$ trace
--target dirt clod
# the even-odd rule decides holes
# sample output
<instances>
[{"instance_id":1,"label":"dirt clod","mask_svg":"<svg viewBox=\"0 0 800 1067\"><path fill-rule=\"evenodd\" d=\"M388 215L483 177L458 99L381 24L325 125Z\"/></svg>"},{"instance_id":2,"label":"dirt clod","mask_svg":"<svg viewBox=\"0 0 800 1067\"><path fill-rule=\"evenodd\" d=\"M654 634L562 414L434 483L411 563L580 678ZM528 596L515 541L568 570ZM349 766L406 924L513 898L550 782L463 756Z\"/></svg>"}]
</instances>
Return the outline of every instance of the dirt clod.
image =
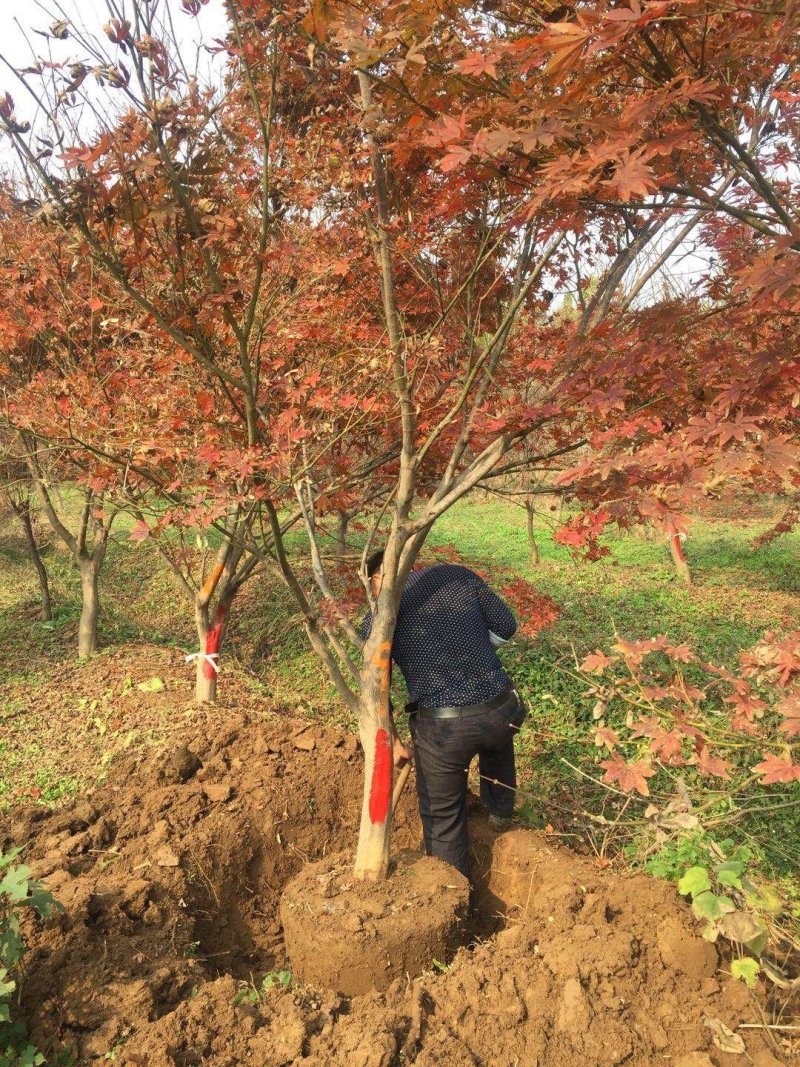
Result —
<instances>
[{"instance_id":1,"label":"dirt clod","mask_svg":"<svg viewBox=\"0 0 800 1067\"><path fill-rule=\"evenodd\" d=\"M450 958L462 939L468 909L469 885L465 878L442 861L405 849L395 857L390 878L378 883L353 881L353 856L347 852L307 866L285 888L279 908L291 971L301 981L317 988L330 988L351 996L388 988L396 978L412 978Z\"/></svg>"},{"instance_id":2,"label":"dirt clod","mask_svg":"<svg viewBox=\"0 0 800 1067\"><path fill-rule=\"evenodd\" d=\"M715 1067L711 1057L705 1052L694 1051L679 1057L674 1061L674 1067Z\"/></svg>"},{"instance_id":3,"label":"dirt clod","mask_svg":"<svg viewBox=\"0 0 800 1067\"><path fill-rule=\"evenodd\" d=\"M177 867L180 862L180 858L169 846L164 846L155 853L155 859L158 866L167 868L172 867Z\"/></svg>"},{"instance_id":4,"label":"dirt clod","mask_svg":"<svg viewBox=\"0 0 800 1067\"><path fill-rule=\"evenodd\" d=\"M170 754L169 763L174 774L178 781L187 782L201 768L201 762L197 755L193 752L185 745L180 745Z\"/></svg>"},{"instance_id":5,"label":"dirt clod","mask_svg":"<svg viewBox=\"0 0 800 1067\"><path fill-rule=\"evenodd\" d=\"M222 803L228 800L232 792L232 787L229 781L219 783L205 783L203 786L203 791L208 800L213 803Z\"/></svg>"},{"instance_id":6,"label":"dirt clod","mask_svg":"<svg viewBox=\"0 0 800 1067\"><path fill-rule=\"evenodd\" d=\"M663 963L685 975L687 979L698 985L701 980L710 978L716 972L718 961L718 954L714 945L704 940L699 940L678 916L669 916L661 921L658 927L657 942Z\"/></svg>"}]
</instances>

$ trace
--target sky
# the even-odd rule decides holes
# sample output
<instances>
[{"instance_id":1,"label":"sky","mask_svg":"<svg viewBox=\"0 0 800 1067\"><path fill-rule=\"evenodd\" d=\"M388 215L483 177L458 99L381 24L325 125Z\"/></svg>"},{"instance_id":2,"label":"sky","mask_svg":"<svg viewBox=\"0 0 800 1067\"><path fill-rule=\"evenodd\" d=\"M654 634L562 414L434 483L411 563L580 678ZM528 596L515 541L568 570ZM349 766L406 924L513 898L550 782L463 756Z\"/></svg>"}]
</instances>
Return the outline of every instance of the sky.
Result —
<instances>
[{"instance_id":1,"label":"sky","mask_svg":"<svg viewBox=\"0 0 800 1067\"><path fill-rule=\"evenodd\" d=\"M22 31L30 28L44 30L55 20L63 17L87 28L100 27L109 20L109 11L105 0L0 0L0 50L13 64L29 60L30 50ZM224 35L225 23L223 0L209 0L195 19L182 12L180 0L158 0L171 10L183 43L189 44L202 38L208 39ZM46 47L47 41L34 35L30 38L40 47ZM117 6L130 6L125 0L116 0ZM66 42L64 52L70 51Z\"/></svg>"},{"instance_id":2,"label":"sky","mask_svg":"<svg viewBox=\"0 0 800 1067\"><path fill-rule=\"evenodd\" d=\"M39 58L48 58L48 49L52 49L52 60L60 62L72 62L85 58L80 46L72 39L62 40L47 39L32 31L48 29L54 21L65 18L74 25L102 35L102 26L109 21L110 15L106 0L0 0L0 55L17 69L32 63L32 47ZM168 8L188 66L193 67L199 46L225 36L226 24L223 0L209 0L196 18L182 12L180 0L156 0L161 10ZM10 91L16 105L15 113L19 119L31 119L34 105L26 96L25 91L5 64L0 64L0 96ZM201 48L199 55L199 71L210 72L222 61L212 57ZM0 167L8 157L9 149L4 139L0 139ZM130 0L113 0L116 7L130 10ZM109 53L114 54L115 47L108 41Z\"/></svg>"}]
</instances>

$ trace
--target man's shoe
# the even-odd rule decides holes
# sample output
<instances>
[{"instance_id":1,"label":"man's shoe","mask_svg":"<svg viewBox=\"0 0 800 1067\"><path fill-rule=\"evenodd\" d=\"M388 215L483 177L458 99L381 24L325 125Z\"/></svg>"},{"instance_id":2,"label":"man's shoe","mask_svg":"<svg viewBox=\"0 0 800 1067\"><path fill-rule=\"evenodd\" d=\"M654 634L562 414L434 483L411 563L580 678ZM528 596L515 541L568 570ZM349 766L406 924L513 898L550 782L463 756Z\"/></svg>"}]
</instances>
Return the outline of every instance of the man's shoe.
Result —
<instances>
[{"instance_id":1,"label":"man's shoe","mask_svg":"<svg viewBox=\"0 0 800 1067\"><path fill-rule=\"evenodd\" d=\"M513 816L506 817L490 814L488 818L489 827L493 830L498 833L510 830L518 826L518 820Z\"/></svg>"}]
</instances>

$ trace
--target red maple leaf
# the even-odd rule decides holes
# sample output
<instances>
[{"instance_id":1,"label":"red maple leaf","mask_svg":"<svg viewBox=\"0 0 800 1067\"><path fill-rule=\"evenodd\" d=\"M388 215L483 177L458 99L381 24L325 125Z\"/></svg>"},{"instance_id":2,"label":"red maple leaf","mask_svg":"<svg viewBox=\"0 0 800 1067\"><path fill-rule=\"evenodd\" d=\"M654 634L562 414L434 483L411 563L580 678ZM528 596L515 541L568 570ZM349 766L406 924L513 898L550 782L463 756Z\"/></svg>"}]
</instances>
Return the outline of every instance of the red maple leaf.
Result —
<instances>
[{"instance_id":1,"label":"red maple leaf","mask_svg":"<svg viewBox=\"0 0 800 1067\"><path fill-rule=\"evenodd\" d=\"M662 728L652 736L650 747L652 753L669 764L676 765L683 763L681 746L682 736L676 731L668 731Z\"/></svg>"},{"instance_id":2,"label":"red maple leaf","mask_svg":"<svg viewBox=\"0 0 800 1067\"><path fill-rule=\"evenodd\" d=\"M767 709L766 703L762 700L753 696L748 686L746 691L742 686L740 691L727 698L727 702L733 705L736 710L734 725L742 721L749 723L762 717Z\"/></svg>"},{"instance_id":3,"label":"red maple leaf","mask_svg":"<svg viewBox=\"0 0 800 1067\"><path fill-rule=\"evenodd\" d=\"M469 149L461 145L451 145L446 155L442 157L439 163L440 169L445 172L449 172L461 166L463 166L469 161L471 153Z\"/></svg>"},{"instance_id":4,"label":"red maple leaf","mask_svg":"<svg viewBox=\"0 0 800 1067\"><path fill-rule=\"evenodd\" d=\"M534 40L552 53L545 69L545 73L551 75L559 73L565 73L575 66L580 58L589 35L583 28L572 22L557 22L550 25L547 30L537 36Z\"/></svg>"},{"instance_id":5,"label":"red maple leaf","mask_svg":"<svg viewBox=\"0 0 800 1067\"><path fill-rule=\"evenodd\" d=\"M614 730L608 727L604 726L597 729L594 736L595 744L599 747L605 746L611 752L616 745L620 743L620 739Z\"/></svg>"},{"instance_id":6,"label":"red maple leaf","mask_svg":"<svg viewBox=\"0 0 800 1067\"><path fill-rule=\"evenodd\" d=\"M780 757L770 754L766 755L763 761L753 767L753 771L761 775L763 784L788 783L795 781L800 781L800 766L793 763L791 755L787 754Z\"/></svg>"},{"instance_id":7,"label":"red maple leaf","mask_svg":"<svg viewBox=\"0 0 800 1067\"><path fill-rule=\"evenodd\" d=\"M607 770L603 780L610 783L617 782L623 791L628 792L634 789L644 796L649 796L650 794L646 779L654 775L655 771L644 761L636 761L632 763L628 763L617 754L601 762L601 766Z\"/></svg>"},{"instance_id":8,"label":"red maple leaf","mask_svg":"<svg viewBox=\"0 0 800 1067\"><path fill-rule=\"evenodd\" d=\"M784 719L780 726L780 730L784 732L789 736L800 736L800 694L793 694L782 701L778 706L776 710L780 712Z\"/></svg>"},{"instance_id":9,"label":"red maple leaf","mask_svg":"<svg viewBox=\"0 0 800 1067\"><path fill-rule=\"evenodd\" d=\"M622 201L626 202L635 197L643 197L654 191L657 187L651 168L635 153L625 153L616 168L613 177L605 183L616 192Z\"/></svg>"},{"instance_id":10,"label":"red maple leaf","mask_svg":"<svg viewBox=\"0 0 800 1067\"><path fill-rule=\"evenodd\" d=\"M598 649L596 652L588 655L584 658L580 665L580 670L587 672L603 672L613 661Z\"/></svg>"},{"instance_id":11,"label":"red maple leaf","mask_svg":"<svg viewBox=\"0 0 800 1067\"><path fill-rule=\"evenodd\" d=\"M689 763L694 764L701 775L719 777L726 780L729 779L730 764L726 761L719 757L712 755L706 744L699 745L696 753L690 758Z\"/></svg>"},{"instance_id":12,"label":"red maple leaf","mask_svg":"<svg viewBox=\"0 0 800 1067\"><path fill-rule=\"evenodd\" d=\"M477 75L485 73L494 76L496 72L496 58L485 55L479 52L474 52L468 54L456 63L459 70L463 73Z\"/></svg>"},{"instance_id":13,"label":"red maple leaf","mask_svg":"<svg viewBox=\"0 0 800 1067\"><path fill-rule=\"evenodd\" d=\"M150 529L147 523L139 519L133 527L129 536L129 540L136 542L144 541L150 534Z\"/></svg>"}]
</instances>

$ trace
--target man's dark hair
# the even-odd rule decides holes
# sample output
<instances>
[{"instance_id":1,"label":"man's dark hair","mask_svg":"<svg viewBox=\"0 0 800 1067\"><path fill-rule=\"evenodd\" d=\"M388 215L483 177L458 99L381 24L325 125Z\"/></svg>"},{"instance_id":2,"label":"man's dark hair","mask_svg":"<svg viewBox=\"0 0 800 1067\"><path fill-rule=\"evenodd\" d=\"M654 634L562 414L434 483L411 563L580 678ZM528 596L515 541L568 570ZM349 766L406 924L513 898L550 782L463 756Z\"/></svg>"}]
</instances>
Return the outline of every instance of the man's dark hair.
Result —
<instances>
[{"instance_id":1,"label":"man's dark hair","mask_svg":"<svg viewBox=\"0 0 800 1067\"><path fill-rule=\"evenodd\" d=\"M366 567L367 577L370 578L380 570L382 566L384 558L384 550L378 550L369 556L366 563Z\"/></svg>"}]
</instances>

